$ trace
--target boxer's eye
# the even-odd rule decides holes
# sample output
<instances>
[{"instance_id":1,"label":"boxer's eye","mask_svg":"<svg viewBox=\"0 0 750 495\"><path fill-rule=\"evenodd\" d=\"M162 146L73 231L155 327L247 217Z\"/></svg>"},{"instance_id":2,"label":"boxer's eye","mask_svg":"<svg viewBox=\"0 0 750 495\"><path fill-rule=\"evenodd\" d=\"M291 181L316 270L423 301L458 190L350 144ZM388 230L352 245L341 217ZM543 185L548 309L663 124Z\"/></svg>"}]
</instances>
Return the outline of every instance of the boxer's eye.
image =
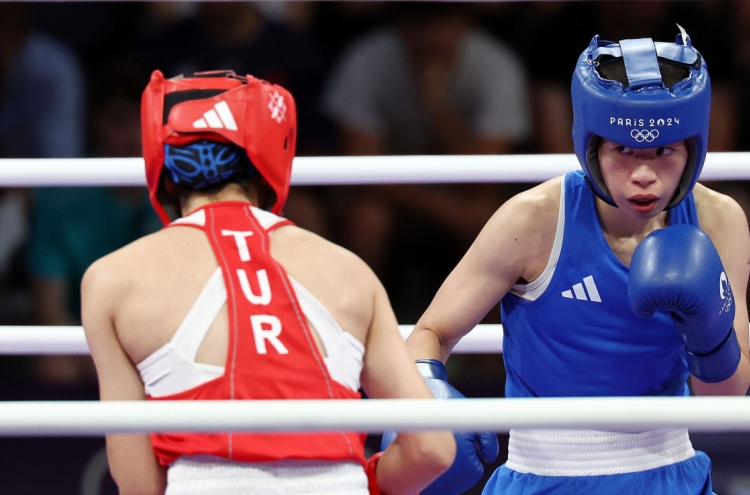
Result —
<instances>
[{"instance_id":1,"label":"boxer's eye","mask_svg":"<svg viewBox=\"0 0 750 495\"><path fill-rule=\"evenodd\" d=\"M661 146L663 147L658 147L656 151L657 156L667 156L671 154L674 150L672 148L665 146Z\"/></svg>"},{"instance_id":2,"label":"boxer's eye","mask_svg":"<svg viewBox=\"0 0 750 495\"><path fill-rule=\"evenodd\" d=\"M622 145L615 147L615 149L616 151L622 154L629 154L632 152L632 148L627 147Z\"/></svg>"}]
</instances>

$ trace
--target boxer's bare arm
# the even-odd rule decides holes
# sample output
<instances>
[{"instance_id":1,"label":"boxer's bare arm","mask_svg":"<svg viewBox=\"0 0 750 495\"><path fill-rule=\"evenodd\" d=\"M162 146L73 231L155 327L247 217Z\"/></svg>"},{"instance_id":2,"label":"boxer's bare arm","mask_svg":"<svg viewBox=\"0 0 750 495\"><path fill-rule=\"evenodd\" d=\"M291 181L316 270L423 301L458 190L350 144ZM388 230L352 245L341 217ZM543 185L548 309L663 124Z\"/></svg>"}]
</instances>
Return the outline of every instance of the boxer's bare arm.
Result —
<instances>
[{"instance_id":1,"label":"boxer's bare arm","mask_svg":"<svg viewBox=\"0 0 750 495\"><path fill-rule=\"evenodd\" d=\"M386 293L374 274L371 276L373 291L372 308L372 319L367 338L362 377L362 386L370 398L415 398L432 399L432 395L409 355L398 329L397 322ZM382 493L390 495L402 494L411 495L426 487L452 464L455 454L455 442L451 431L437 432L400 433L396 439L384 452L378 464L377 473L378 483Z\"/></svg>"},{"instance_id":2,"label":"boxer's bare arm","mask_svg":"<svg viewBox=\"0 0 750 495\"><path fill-rule=\"evenodd\" d=\"M120 291L117 270L104 259L91 266L84 276L81 289L82 303L82 320L88 344L97 369L101 400L145 400L144 388L137 370L122 348L116 334L113 322L113 306L116 302ZM120 495L162 495L166 488L166 468L159 464L154 454L149 436L145 434L132 435L107 435L106 442L110 470L118 486Z\"/></svg>"},{"instance_id":3,"label":"boxer's bare arm","mask_svg":"<svg viewBox=\"0 0 750 495\"><path fill-rule=\"evenodd\" d=\"M727 274L734 295L735 309L734 326L742 352L740 364L733 376L726 380L716 383L706 383L692 377L693 391L698 395L745 395L750 385L750 362L748 352L748 314L746 298L748 279L750 272L750 234L746 217L740 206L731 198L697 184L694 191L700 226L711 238L718 251ZM706 288L706 290L719 290L716 288Z\"/></svg>"},{"instance_id":4,"label":"boxer's bare arm","mask_svg":"<svg viewBox=\"0 0 750 495\"><path fill-rule=\"evenodd\" d=\"M433 399L431 394L414 363L409 357L386 293L376 276L363 261L350 252L311 233L295 227L282 227L272 234L272 256L284 266L288 273L309 290L332 313L343 329L362 341L366 348L361 383L370 398L416 398ZM455 444L451 432L431 432L427 433L404 433L385 451L378 464L377 477L382 493L390 495L412 495L425 487L451 465L455 451Z\"/></svg>"},{"instance_id":5,"label":"boxer's bare arm","mask_svg":"<svg viewBox=\"0 0 750 495\"><path fill-rule=\"evenodd\" d=\"M407 341L410 354L413 358L435 358L444 362L457 342L477 325L492 307L519 281L531 282L541 275L548 261L554 240L559 209L561 177L544 183L509 200L490 219L464 257L445 281Z\"/></svg>"}]
</instances>

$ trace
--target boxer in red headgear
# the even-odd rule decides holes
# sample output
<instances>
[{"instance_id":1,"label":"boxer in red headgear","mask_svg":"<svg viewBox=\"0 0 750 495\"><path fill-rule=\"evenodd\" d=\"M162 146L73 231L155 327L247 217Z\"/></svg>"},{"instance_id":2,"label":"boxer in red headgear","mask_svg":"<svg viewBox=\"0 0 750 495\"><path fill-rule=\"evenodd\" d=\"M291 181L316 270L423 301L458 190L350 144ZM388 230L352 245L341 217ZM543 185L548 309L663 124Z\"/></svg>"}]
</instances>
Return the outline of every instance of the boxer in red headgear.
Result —
<instances>
[{"instance_id":1,"label":"boxer in red headgear","mask_svg":"<svg viewBox=\"0 0 750 495\"><path fill-rule=\"evenodd\" d=\"M294 157L297 125L295 103L290 93L282 87L250 76L240 77L229 71L199 73L196 77L165 79L160 71L155 71L143 95L142 104L142 133L147 182L152 203L161 219L167 224L172 220L165 211L175 203L163 186L165 145L181 146L201 140L233 144L243 149L256 170L260 173L273 195L269 209L275 214L280 214L289 192L292 161Z\"/></svg>"},{"instance_id":2,"label":"boxer in red headgear","mask_svg":"<svg viewBox=\"0 0 750 495\"><path fill-rule=\"evenodd\" d=\"M371 397L428 398L432 396L408 356L385 292L373 273L354 255L278 216L287 196L296 135L295 100L284 88L248 76L239 77L230 72L214 72L166 80L158 70L143 94L142 125L148 187L155 210L169 227L98 260L87 272L82 283L82 320L99 376L101 400L143 400L358 399L360 386ZM349 432L310 433L108 435L108 463L122 493L215 494L230 493L268 493L413 494L430 483L451 464L456 447L449 432L402 434L380 457L364 459L363 435Z\"/></svg>"}]
</instances>

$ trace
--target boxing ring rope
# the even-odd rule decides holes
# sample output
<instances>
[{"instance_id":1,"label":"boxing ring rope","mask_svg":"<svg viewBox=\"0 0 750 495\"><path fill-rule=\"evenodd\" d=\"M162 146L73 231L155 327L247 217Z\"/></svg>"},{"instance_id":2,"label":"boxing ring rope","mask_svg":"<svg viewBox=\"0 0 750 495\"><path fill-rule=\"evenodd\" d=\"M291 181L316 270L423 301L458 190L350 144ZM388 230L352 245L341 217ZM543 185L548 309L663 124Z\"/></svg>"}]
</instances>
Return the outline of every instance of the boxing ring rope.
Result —
<instances>
[{"instance_id":1,"label":"boxing ring rope","mask_svg":"<svg viewBox=\"0 0 750 495\"><path fill-rule=\"evenodd\" d=\"M411 431L446 429L457 431L484 431L507 432L512 428L568 428L634 432L670 427L684 427L696 432L750 431L750 398L738 397L621 397L617 398L537 398L445 400L437 407L434 402L425 400L338 400L198 401L144 401L0 402L0 436L98 436L107 433L143 433L155 431L203 432L346 431L381 433L386 430Z\"/></svg>"},{"instance_id":2,"label":"boxing ring rope","mask_svg":"<svg viewBox=\"0 0 750 495\"><path fill-rule=\"evenodd\" d=\"M431 401L415 400L319 401L240 401L174 402L166 401L0 402L0 436L98 436L108 433L142 433L156 431L330 431L345 430L380 433L386 430L408 431L440 429L507 432L512 428L563 428L638 431L668 427L685 427L697 432L750 431L750 397L662 397L596 398L477 399L442 401L438 409ZM492 156L296 157L292 185L335 185L421 183L540 182L579 168L575 155L506 155ZM140 158L100 159L0 159L0 186L5 187L79 186L143 186L145 182L143 162ZM0 355L24 354L85 355L89 354L82 327L54 327L0 326ZM748 153L709 153L701 180L750 180ZM455 353L502 353L502 325L479 325L456 345ZM404 337L412 330L412 325L399 326Z\"/></svg>"},{"instance_id":3,"label":"boxing ring rope","mask_svg":"<svg viewBox=\"0 0 750 495\"><path fill-rule=\"evenodd\" d=\"M89 355L89 350L82 327L78 326L0 326L0 355ZM502 353L502 341L503 335L502 326L498 324L477 325L474 329L458 343L454 349L453 353ZM414 325L400 325L399 330L405 339L411 332Z\"/></svg>"},{"instance_id":4,"label":"boxing ring rope","mask_svg":"<svg viewBox=\"0 0 750 495\"><path fill-rule=\"evenodd\" d=\"M541 155L366 156L360 157L297 157L293 164L292 185L345 185L419 183L540 182L581 168L573 154L548 154ZM0 184L4 187L96 186L145 186L144 164L142 158L86 158L82 159L0 159ZM750 154L743 152L708 153L701 180L750 180Z\"/></svg>"},{"instance_id":5,"label":"boxing ring rope","mask_svg":"<svg viewBox=\"0 0 750 495\"><path fill-rule=\"evenodd\" d=\"M79 326L0 326L0 355L90 355L83 328ZM502 354L503 330L501 324L483 324L477 326L459 341L451 352L455 354ZM399 325L399 330L405 340L413 329L413 325Z\"/></svg>"}]
</instances>

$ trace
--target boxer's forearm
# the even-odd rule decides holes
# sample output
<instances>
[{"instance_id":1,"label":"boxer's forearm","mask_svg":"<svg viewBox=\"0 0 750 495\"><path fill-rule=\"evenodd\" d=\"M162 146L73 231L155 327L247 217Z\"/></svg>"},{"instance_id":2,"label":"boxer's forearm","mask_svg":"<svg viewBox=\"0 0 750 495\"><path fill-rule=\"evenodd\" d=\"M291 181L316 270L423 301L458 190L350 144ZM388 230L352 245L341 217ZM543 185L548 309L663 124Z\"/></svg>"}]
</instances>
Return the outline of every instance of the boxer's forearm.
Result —
<instances>
[{"instance_id":1,"label":"boxer's forearm","mask_svg":"<svg viewBox=\"0 0 750 495\"><path fill-rule=\"evenodd\" d=\"M436 333L432 330L419 322L416 326L413 332L411 333L406 342L410 357L414 360L421 359L437 359L445 363L450 352L450 348L444 346Z\"/></svg>"},{"instance_id":2,"label":"boxer's forearm","mask_svg":"<svg viewBox=\"0 0 750 495\"><path fill-rule=\"evenodd\" d=\"M376 472L379 487L382 494L391 495L413 495L426 487L450 467L455 455L456 447L453 436L450 432L422 432L418 433L400 433L396 440L385 451L378 464Z\"/></svg>"},{"instance_id":3,"label":"boxer's forearm","mask_svg":"<svg viewBox=\"0 0 750 495\"><path fill-rule=\"evenodd\" d=\"M118 487L120 495L164 495L166 488L166 467L159 464L154 454L149 435L108 435L106 439L108 460L111 473Z\"/></svg>"}]
</instances>

